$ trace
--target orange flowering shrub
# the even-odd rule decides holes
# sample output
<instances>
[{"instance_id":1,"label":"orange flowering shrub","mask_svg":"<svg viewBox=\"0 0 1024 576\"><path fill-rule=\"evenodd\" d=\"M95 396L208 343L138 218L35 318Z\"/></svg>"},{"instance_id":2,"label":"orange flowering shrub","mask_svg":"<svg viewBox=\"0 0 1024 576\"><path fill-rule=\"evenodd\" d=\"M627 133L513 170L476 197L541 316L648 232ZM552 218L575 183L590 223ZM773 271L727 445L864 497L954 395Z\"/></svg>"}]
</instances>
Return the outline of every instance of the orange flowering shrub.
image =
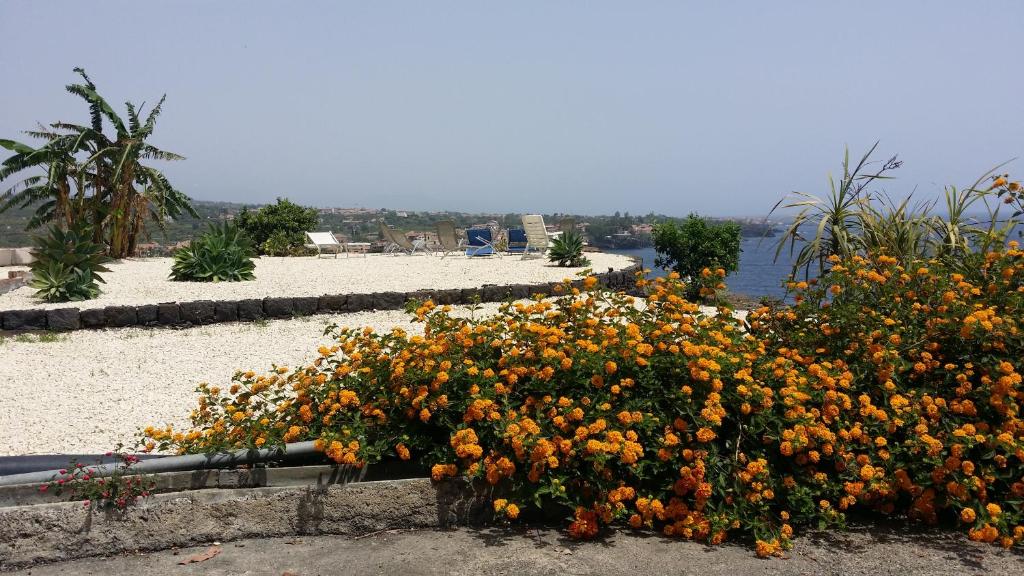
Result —
<instances>
[{"instance_id":1,"label":"orange flowering shrub","mask_svg":"<svg viewBox=\"0 0 1024 576\"><path fill-rule=\"evenodd\" d=\"M435 481L462 474L498 487L495 513L514 520L525 508L560 507L571 520L569 532L590 539L611 523L661 530L666 535L717 543L739 533L754 536L758 555L781 554L797 525L842 525L845 510L863 508L935 522L944 517L963 523L973 538L1010 545L1024 538L1024 422L1020 418L1024 254L1014 249L986 257L981 283L971 284L931 263L907 271L886 257L835 264L822 283L794 283L795 306L752 311L747 324L724 307L711 317L683 298L684 287L676 278L637 281L646 296L634 298L597 289L592 277L576 288L566 282L557 298L505 305L497 316L462 320L427 301L414 312L424 324L424 335L343 328L311 365L267 374L239 373L227 390L204 386L191 430L147 429L148 447L195 452L312 440L334 461L360 466L393 457L426 462ZM713 285L721 279L711 272L702 278Z\"/></svg>"}]
</instances>

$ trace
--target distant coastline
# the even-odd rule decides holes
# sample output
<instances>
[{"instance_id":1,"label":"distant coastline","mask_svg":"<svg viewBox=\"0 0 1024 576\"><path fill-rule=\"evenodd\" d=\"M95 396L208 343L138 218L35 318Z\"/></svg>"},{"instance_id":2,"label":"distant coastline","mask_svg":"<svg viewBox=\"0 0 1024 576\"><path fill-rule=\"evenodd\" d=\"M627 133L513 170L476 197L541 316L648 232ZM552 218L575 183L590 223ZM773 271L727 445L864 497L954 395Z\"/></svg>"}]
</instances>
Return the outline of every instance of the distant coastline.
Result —
<instances>
[{"instance_id":1,"label":"distant coastline","mask_svg":"<svg viewBox=\"0 0 1024 576\"><path fill-rule=\"evenodd\" d=\"M414 211L385 209L332 207L318 209L320 230L329 230L354 242L370 242L377 236L381 220L391 227L411 234L432 232L439 220L452 220L461 228L484 225L504 229L521 226L520 213L471 213L447 211ZM591 245L604 250L652 248L651 230L655 224L678 217L661 214L634 215L616 212L610 215L544 214L546 222L553 225L566 218L572 218ZM166 222L163 230L152 228L143 253L161 255L202 233L209 223L233 219L244 210L258 208L262 205L196 200L194 206L199 216ZM31 245L38 231L25 231L26 227L33 213L32 209L14 209L0 214L0 247L19 247ZM742 237L753 238L774 236L779 222L770 222L763 217L730 218L708 217L716 221L728 221L740 224Z\"/></svg>"}]
</instances>

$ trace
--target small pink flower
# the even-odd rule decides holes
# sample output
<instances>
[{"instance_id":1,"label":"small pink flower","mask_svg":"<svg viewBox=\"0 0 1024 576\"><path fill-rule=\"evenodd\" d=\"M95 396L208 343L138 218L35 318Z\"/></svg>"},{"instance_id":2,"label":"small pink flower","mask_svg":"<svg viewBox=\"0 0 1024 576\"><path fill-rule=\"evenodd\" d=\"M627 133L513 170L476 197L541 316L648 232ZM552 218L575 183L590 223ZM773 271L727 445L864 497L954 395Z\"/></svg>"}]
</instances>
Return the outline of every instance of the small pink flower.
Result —
<instances>
[{"instance_id":1,"label":"small pink flower","mask_svg":"<svg viewBox=\"0 0 1024 576\"><path fill-rule=\"evenodd\" d=\"M63 475L67 473L67 470L65 469L60 469L59 472L59 474Z\"/></svg>"},{"instance_id":2,"label":"small pink flower","mask_svg":"<svg viewBox=\"0 0 1024 576\"><path fill-rule=\"evenodd\" d=\"M39 487L39 491L42 492L46 492L48 489L48 485L42 485Z\"/></svg>"}]
</instances>

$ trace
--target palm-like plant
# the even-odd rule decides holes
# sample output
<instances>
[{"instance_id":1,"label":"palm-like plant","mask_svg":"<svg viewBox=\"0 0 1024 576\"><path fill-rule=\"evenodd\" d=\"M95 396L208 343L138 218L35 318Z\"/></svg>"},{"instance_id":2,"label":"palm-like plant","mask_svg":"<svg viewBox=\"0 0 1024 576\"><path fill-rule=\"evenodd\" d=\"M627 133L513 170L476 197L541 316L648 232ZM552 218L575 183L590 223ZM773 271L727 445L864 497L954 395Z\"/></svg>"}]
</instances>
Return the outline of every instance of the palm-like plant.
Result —
<instances>
[{"instance_id":1,"label":"palm-like plant","mask_svg":"<svg viewBox=\"0 0 1024 576\"><path fill-rule=\"evenodd\" d=\"M83 69L75 68L85 83L67 85L67 91L84 99L90 108L90 123L86 126L63 122L52 123L50 128L28 133L34 137L45 139L47 144L37 149L11 140L0 140L0 145L16 153L0 165L0 181L26 169L40 169L44 174L32 175L0 195L0 212L15 206L39 205L33 225L52 222L66 228L76 219L84 219L92 223L95 242L104 242L110 255L118 258L132 255L139 238L148 234L146 223L151 221L162 227L167 219L186 213L196 215L187 196L174 188L161 171L142 163L147 160L181 160L181 156L157 148L146 141L153 133L165 97L142 119L138 108L126 102L128 123L124 121L97 91L95 86ZM113 126L114 134L111 138L104 131L104 120Z\"/></svg>"},{"instance_id":2,"label":"palm-like plant","mask_svg":"<svg viewBox=\"0 0 1024 576\"><path fill-rule=\"evenodd\" d=\"M894 157L883 163L878 171L864 173L869 157L875 149L877 142L851 170L847 151L843 164L843 177L837 185L830 177L831 191L825 200L806 193L794 193L795 198L784 198L772 208L799 208L793 222L781 237L776 249L776 260L788 242L792 254L797 243L802 244L794 260L793 275L802 267L808 276L813 263L818 263L818 274L824 273L827 257L835 255L845 259L857 254L887 254L906 264L916 260L936 258L956 269L977 271L976 256L1002 246L1018 224L1017 213L1006 218L1000 214L1002 189L995 185L985 189L981 183L990 178L997 183L1000 179L993 175L1002 165L992 168L968 188L946 187L945 192L946 215L933 214L935 201L911 206L909 197L898 203L883 194L866 190L867 185L877 180L890 178L885 173L901 165ZM982 206L987 212L987 219L979 220L968 215ZM805 233L808 228L813 229L813 235Z\"/></svg>"},{"instance_id":3,"label":"palm-like plant","mask_svg":"<svg viewBox=\"0 0 1024 576\"><path fill-rule=\"evenodd\" d=\"M780 208L787 209L799 209L792 223L784 232L778 242L775 255L776 261L788 242L791 255L795 251L797 242L802 244L794 260L793 270L794 276L801 267L809 276L811 264L817 263L818 273L823 274L828 257L834 254L845 258L857 253L860 248L855 231L858 221L859 208L867 195L866 188L875 181L889 178L885 173L900 166L895 156L883 163L877 171L865 173L870 156L878 146L877 141L852 169L848 149L844 152L843 175L838 184L830 174L829 179L830 190L827 197L823 199L809 193L795 192L779 201L771 210L770 215ZM805 236L803 230L806 226L813 228L813 236Z\"/></svg>"}]
</instances>

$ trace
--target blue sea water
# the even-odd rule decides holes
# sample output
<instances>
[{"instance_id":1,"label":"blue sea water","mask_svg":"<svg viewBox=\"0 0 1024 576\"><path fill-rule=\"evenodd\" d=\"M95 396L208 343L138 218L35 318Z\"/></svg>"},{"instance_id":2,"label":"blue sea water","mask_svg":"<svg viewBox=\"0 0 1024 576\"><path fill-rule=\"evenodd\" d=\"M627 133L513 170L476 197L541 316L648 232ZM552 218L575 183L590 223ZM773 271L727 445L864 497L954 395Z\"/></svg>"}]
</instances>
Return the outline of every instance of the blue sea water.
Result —
<instances>
[{"instance_id":1,"label":"blue sea water","mask_svg":"<svg viewBox=\"0 0 1024 576\"><path fill-rule=\"evenodd\" d=\"M788 245L779 256L778 262L774 260L777 238L742 238L739 269L725 279L731 292L753 297L769 296L782 299L785 294L784 282L789 276L792 270L792 260L789 256ZM666 272L655 266L656 253L653 247L627 250L608 250L613 253L640 257L645 267L650 268L652 277L664 276Z\"/></svg>"}]
</instances>

